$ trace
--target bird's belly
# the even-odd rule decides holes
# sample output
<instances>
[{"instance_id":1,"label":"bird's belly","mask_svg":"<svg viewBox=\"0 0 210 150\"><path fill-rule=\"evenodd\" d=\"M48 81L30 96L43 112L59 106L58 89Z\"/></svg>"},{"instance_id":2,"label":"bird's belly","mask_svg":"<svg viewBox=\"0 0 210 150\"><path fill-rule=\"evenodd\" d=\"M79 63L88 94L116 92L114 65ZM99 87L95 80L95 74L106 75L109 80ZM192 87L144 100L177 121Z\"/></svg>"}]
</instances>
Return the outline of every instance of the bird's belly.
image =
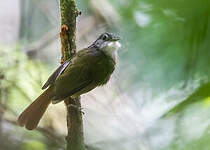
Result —
<instances>
[{"instance_id":1,"label":"bird's belly","mask_svg":"<svg viewBox=\"0 0 210 150\"><path fill-rule=\"evenodd\" d=\"M109 66L109 68L105 67L104 68L102 67L97 68L97 72L96 69L93 73L92 79L93 79L91 83L86 87L82 89L76 93L71 96L73 98L79 96L92 90L98 86L101 86L107 83L110 78L111 75L114 70L114 66L110 68Z\"/></svg>"},{"instance_id":2,"label":"bird's belly","mask_svg":"<svg viewBox=\"0 0 210 150\"><path fill-rule=\"evenodd\" d=\"M97 87L97 85L93 83L90 84L90 85L82 89L71 96L73 98L75 98L83 94L88 92Z\"/></svg>"},{"instance_id":3,"label":"bird's belly","mask_svg":"<svg viewBox=\"0 0 210 150\"><path fill-rule=\"evenodd\" d=\"M114 64L113 66L105 67L107 66L103 67L100 67L100 69L98 69L97 74L96 72L94 76L95 80L95 81L98 87L99 86L106 84L110 78L110 77L114 70Z\"/></svg>"}]
</instances>

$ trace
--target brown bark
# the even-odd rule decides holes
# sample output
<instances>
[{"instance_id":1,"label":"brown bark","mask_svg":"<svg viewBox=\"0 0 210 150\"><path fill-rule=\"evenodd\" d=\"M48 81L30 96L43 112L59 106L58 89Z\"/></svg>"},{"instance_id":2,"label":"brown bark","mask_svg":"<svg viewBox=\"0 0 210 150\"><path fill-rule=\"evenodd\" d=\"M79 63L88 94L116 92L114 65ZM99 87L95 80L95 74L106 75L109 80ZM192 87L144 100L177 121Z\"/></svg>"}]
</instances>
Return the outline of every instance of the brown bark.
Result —
<instances>
[{"instance_id":1,"label":"brown bark","mask_svg":"<svg viewBox=\"0 0 210 150\"><path fill-rule=\"evenodd\" d=\"M75 0L60 0L61 18L61 30L60 35L62 47L62 54L61 63L68 59L71 59L74 54L75 54L76 50L76 46L75 42L76 34L75 36L76 30L76 18L80 13L76 6ZM73 99L69 97L69 98L65 100L65 102L67 110L67 124L68 134L66 138L67 146L67 150L84 150L85 148L83 132L83 130L82 113L80 109L81 108L80 97Z\"/></svg>"}]
</instances>

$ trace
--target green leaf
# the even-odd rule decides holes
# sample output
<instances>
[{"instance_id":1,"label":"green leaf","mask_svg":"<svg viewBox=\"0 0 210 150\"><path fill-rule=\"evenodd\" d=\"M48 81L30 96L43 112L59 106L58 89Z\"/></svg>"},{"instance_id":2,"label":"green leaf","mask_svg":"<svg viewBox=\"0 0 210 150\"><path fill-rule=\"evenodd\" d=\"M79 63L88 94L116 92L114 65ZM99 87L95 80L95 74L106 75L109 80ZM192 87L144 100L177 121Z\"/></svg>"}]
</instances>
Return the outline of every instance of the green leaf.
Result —
<instances>
[{"instance_id":1,"label":"green leaf","mask_svg":"<svg viewBox=\"0 0 210 150\"><path fill-rule=\"evenodd\" d=\"M207 82L196 89L195 92L194 92L180 103L175 106L165 113L161 118L167 117L173 115L177 114L177 113L181 112L190 105L195 103L198 102L206 102L203 104L208 104L210 99L210 82Z\"/></svg>"}]
</instances>

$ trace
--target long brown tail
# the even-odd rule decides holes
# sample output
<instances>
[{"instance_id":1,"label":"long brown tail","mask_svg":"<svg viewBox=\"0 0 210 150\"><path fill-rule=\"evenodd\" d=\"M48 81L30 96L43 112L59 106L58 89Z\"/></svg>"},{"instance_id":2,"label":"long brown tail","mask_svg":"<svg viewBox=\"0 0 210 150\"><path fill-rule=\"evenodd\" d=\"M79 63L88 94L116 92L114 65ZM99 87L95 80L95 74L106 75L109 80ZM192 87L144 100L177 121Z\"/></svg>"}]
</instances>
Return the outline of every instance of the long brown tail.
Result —
<instances>
[{"instance_id":1,"label":"long brown tail","mask_svg":"<svg viewBox=\"0 0 210 150\"><path fill-rule=\"evenodd\" d=\"M52 96L51 95L52 88L49 88L45 91L32 103L22 112L18 119L18 124L23 127L24 125L28 130L32 130L36 128L39 122L47 108L51 101Z\"/></svg>"}]
</instances>

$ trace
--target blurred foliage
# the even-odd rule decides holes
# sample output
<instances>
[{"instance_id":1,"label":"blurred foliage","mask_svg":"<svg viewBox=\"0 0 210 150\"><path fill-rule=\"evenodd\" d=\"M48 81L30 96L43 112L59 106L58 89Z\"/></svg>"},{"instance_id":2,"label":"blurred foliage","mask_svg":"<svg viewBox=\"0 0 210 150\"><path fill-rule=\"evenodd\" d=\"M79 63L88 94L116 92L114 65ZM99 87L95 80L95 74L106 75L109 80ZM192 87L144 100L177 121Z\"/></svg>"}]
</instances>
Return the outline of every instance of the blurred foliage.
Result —
<instances>
[{"instance_id":1,"label":"blurred foliage","mask_svg":"<svg viewBox=\"0 0 210 150\"><path fill-rule=\"evenodd\" d=\"M22 149L25 150L30 150L28 149L33 150L46 150L46 147L43 143L35 141L32 141L24 144Z\"/></svg>"},{"instance_id":2,"label":"blurred foliage","mask_svg":"<svg viewBox=\"0 0 210 150\"><path fill-rule=\"evenodd\" d=\"M59 25L59 20L58 11L59 13L58 1L56 0L48 0L42 1L38 0L31 0L29 1L25 0L21 0L20 2L21 12L21 16L19 36L19 40L27 44L31 42L37 41L39 39L43 36L43 31L44 33L48 32L57 26L58 23ZM40 23L35 23L32 21L38 22Z\"/></svg>"},{"instance_id":3,"label":"blurred foliage","mask_svg":"<svg viewBox=\"0 0 210 150\"><path fill-rule=\"evenodd\" d=\"M136 121L129 124L128 118L118 118L110 130L115 130L119 134L129 131L134 138L127 136L116 142L107 142L108 144L101 144L102 149L106 149L109 145L109 150L115 149L128 150L146 149L150 150L154 149L169 150L198 150L196 149L208 150L210 137L209 132L210 119L209 118L210 83L209 79L210 71L210 53L209 49L210 45L210 1L206 0L175 0L171 1L165 0L104 0L108 6L112 6L116 12L120 17L120 22L117 22L117 26L112 24L103 16L106 12L101 12L99 7L96 12L93 6L94 3L102 4L100 0L78 0L78 6L83 13L81 21L91 16L96 23L91 24L94 31L107 26L108 30L119 33L122 38L122 48L120 52L120 61L115 86L120 88L117 98L122 101L118 108L124 109L119 112L130 115L130 112L134 112L129 118ZM27 45L31 42L37 41L47 32L53 29L58 30L59 26L59 18L58 7L58 0L49 1L21 0L21 22L19 39L23 45L15 47L10 47L0 46L0 67L0 103L7 110L3 116L9 119L14 119L19 112L32 100L41 92L40 87L49 74L49 68L40 61L28 59L24 52L25 48L23 42ZM51 140L39 133L24 134L20 131L17 132L24 137L20 149L52 149L53 146L58 149L58 145L54 146ZM85 22L78 34L82 33L82 38L88 38L93 34L91 29L88 33L83 31L87 28L89 23ZM11 133L15 130L5 129L5 126L0 126L0 138L5 139L1 135L1 128L7 131L7 135L8 141L19 141L13 139ZM162 117L148 121L150 114L162 116ZM131 109L125 109L120 105L124 104ZM160 109L166 110L161 114L159 113ZM144 118L143 122L139 122L139 118ZM127 121L121 124L120 121L124 119ZM136 132L136 127L142 132ZM0 123L1 121L1 109L0 107ZM32 139L28 143L27 138ZM45 141L45 145L39 141ZM127 101L123 100L125 95ZM147 89L152 89L147 93ZM10 145L11 149L15 149ZM116 124L121 126L116 127ZM108 131L103 131L108 134Z\"/></svg>"},{"instance_id":4,"label":"blurred foliage","mask_svg":"<svg viewBox=\"0 0 210 150\"><path fill-rule=\"evenodd\" d=\"M191 141L187 141L186 136L182 136L180 129L182 125L182 118L192 119L192 112L197 113L206 107L208 108L210 88L209 79L210 72L209 67L210 63L209 59L210 55L209 47L210 33L210 1L206 0L202 0L198 1L194 0L176 0L172 1L162 0L158 1L154 0L141 0L121 1L116 0L110 1L119 11L122 18L122 22L120 30L123 36L126 51L121 56L123 62L127 64L121 68L122 75L120 79L119 78L121 85L127 87L126 89L132 91L136 91L136 88L144 86L148 87L152 87L155 96L160 95L180 83L184 85L178 89L176 89L185 91L188 86L193 84L192 80L200 80L204 77L206 81L201 81L198 86L194 85L194 88L191 89L191 94L186 96L186 98L177 100L179 103L167 111L163 116L167 116L168 120L176 114L178 120L174 123L176 127L175 131L176 135L170 145L165 149L181 149L185 150L192 149L208 149L209 130L206 130L201 137L194 137ZM197 103L200 109L190 111L190 115L185 117L186 110ZM188 125L196 128L202 128L202 122L196 126ZM123 72L124 67L128 68L127 72ZM209 122L208 116L204 122ZM178 141L182 138L182 142ZM205 105L199 105L201 103ZM183 130L187 130L187 127Z\"/></svg>"},{"instance_id":5,"label":"blurred foliage","mask_svg":"<svg viewBox=\"0 0 210 150\"><path fill-rule=\"evenodd\" d=\"M43 80L47 78L48 74L47 73L48 67L44 64L39 61L31 60L27 57L25 53L22 52L20 46L14 47L10 47L0 46L0 63L0 71L1 76L0 83L0 145L1 145L0 149L24 149L22 150L37 149L43 150L49 148L52 149L57 149L56 137L52 137L48 138L48 130L40 129L38 131L30 132L26 133L20 132L20 127L17 126L16 120L18 115L25 107L29 103L38 95L36 94L41 92L41 87L43 83ZM28 141L27 137L28 138L35 141ZM8 144L8 142L12 142L14 144ZM54 142L51 138L54 138ZM59 146L60 148L63 146Z\"/></svg>"},{"instance_id":6,"label":"blurred foliage","mask_svg":"<svg viewBox=\"0 0 210 150\"><path fill-rule=\"evenodd\" d=\"M202 102L204 105L209 106L210 90L210 83L208 82L203 84L194 91L194 92L181 102L171 109L166 113L165 113L163 117L166 117L173 114L176 114L186 109L187 106L193 104L197 102Z\"/></svg>"},{"instance_id":7,"label":"blurred foliage","mask_svg":"<svg viewBox=\"0 0 210 150\"><path fill-rule=\"evenodd\" d=\"M16 111L19 112L23 109L23 105L31 101L37 96L36 94L37 92L41 92L40 87L42 86L43 80L47 78L46 68L47 70L47 68L43 63L36 61L29 60L26 55L22 52L21 53L21 48L18 47L16 48L0 47L1 51L0 52L0 61L5 63L0 63L1 73L3 76L3 80L1 80L1 83L3 87L7 87L8 91L8 98L7 102L11 108L11 109Z\"/></svg>"},{"instance_id":8,"label":"blurred foliage","mask_svg":"<svg viewBox=\"0 0 210 150\"><path fill-rule=\"evenodd\" d=\"M135 81L146 82L152 86L161 89L168 89L178 82L192 78L198 73L201 74L209 75L209 69L207 69L209 62L208 39L209 41L209 14L210 8L209 1L205 0L198 1L192 0L183 1L175 0L170 2L166 0L157 1L153 0L148 1L140 0L122 1L120 2L116 0L112 3L115 4L121 14L123 24L120 29L124 38L125 48L128 51L122 56L122 60L127 60L129 64L136 64L136 70L132 70L128 73L133 75L129 79L134 80L129 84L140 84Z\"/></svg>"}]
</instances>

